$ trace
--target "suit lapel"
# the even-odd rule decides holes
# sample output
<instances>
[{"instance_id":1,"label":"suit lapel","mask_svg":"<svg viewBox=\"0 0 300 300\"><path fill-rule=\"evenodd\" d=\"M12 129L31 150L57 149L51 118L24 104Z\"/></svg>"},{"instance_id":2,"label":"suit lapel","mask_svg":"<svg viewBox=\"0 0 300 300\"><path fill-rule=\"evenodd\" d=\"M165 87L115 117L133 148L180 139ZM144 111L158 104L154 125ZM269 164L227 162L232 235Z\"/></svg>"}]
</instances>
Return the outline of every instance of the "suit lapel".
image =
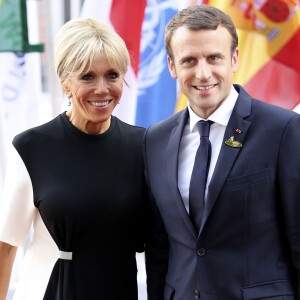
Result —
<instances>
[{"instance_id":1,"label":"suit lapel","mask_svg":"<svg viewBox=\"0 0 300 300\"><path fill-rule=\"evenodd\" d=\"M236 148L229 146L224 142L233 136L235 141L239 141L242 145L246 144L245 138L249 127L251 123L244 119L249 116L251 111L251 99L249 95L242 89L237 86L234 86L238 89L239 96L225 131L223 141L220 152L214 172L208 188L207 199L201 228L200 233L210 214L217 200L221 190L236 159L238 155L242 148ZM240 134L236 132L237 129L240 130Z\"/></svg>"},{"instance_id":2,"label":"suit lapel","mask_svg":"<svg viewBox=\"0 0 300 300\"><path fill-rule=\"evenodd\" d=\"M196 239L196 232L193 226L188 214L186 210L181 196L178 187L178 159L180 143L181 138L183 130L188 118L188 111L186 108L179 116L176 126L172 130L167 148L167 171L168 183L170 187L171 195L172 199L174 199L176 206L181 215L189 230L193 235Z\"/></svg>"}]
</instances>

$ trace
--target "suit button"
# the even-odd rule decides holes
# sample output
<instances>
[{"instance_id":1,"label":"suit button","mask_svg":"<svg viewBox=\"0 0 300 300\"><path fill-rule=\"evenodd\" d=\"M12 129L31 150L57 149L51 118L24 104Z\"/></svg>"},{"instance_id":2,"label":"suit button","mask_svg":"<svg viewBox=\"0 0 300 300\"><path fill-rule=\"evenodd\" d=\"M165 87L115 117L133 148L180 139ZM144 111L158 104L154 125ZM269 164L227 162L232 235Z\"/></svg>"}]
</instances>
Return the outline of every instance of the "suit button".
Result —
<instances>
[{"instance_id":1,"label":"suit button","mask_svg":"<svg viewBox=\"0 0 300 300\"><path fill-rule=\"evenodd\" d=\"M198 298L196 299L200 298L200 292L198 290L194 290L194 294L193 292L195 298Z\"/></svg>"},{"instance_id":2,"label":"suit button","mask_svg":"<svg viewBox=\"0 0 300 300\"><path fill-rule=\"evenodd\" d=\"M200 256L204 256L206 253L206 249L204 248L200 248L197 250L197 254Z\"/></svg>"}]
</instances>

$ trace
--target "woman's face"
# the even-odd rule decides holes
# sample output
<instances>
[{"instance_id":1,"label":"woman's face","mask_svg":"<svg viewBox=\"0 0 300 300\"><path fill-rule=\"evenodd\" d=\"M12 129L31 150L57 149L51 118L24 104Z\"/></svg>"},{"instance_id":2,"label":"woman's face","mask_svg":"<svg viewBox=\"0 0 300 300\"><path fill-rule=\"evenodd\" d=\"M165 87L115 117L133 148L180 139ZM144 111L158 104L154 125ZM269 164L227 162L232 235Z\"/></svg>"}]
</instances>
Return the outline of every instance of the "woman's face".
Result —
<instances>
[{"instance_id":1,"label":"woman's face","mask_svg":"<svg viewBox=\"0 0 300 300\"><path fill-rule=\"evenodd\" d=\"M92 65L90 69L85 73L78 76L80 77L69 80L67 84L64 85L64 89L67 94L71 96L72 108L67 114L74 126L75 126L82 131L91 134L97 134L105 132L110 127L110 118L113 110L120 100L123 88L124 74L122 74L118 71L116 66L109 64L104 55L101 55Z\"/></svg>"}]
</instances>

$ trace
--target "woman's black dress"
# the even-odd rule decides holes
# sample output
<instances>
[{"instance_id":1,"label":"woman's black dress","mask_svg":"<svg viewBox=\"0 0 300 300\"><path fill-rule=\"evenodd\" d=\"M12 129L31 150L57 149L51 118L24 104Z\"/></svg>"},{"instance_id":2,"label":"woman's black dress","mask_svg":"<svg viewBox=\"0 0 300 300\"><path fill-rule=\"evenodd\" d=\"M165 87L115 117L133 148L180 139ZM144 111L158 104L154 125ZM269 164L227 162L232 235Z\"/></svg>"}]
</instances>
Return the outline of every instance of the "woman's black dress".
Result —
<instances>
[{"instance_id":1,"label":"woman's black dress","mask_svg":"<svg viewBox=\"0 0 300 300\"><path fill-rule=\"evenodd\" d=\"M34 204L38 209L47 228L62 254L54 266L44 298L48 300L87 300L100 299L107 300L124 299L133 300L137 299L137 272L135 253L143 251L144 219L146 193L143 172L142 142L144 129L126 124L115 117L111 118L111 125L108 131L100 135L89 135L82 132L72 125L64 112L53 120L41 126L26 131L16 136L13 142L27 169L33 186Z\"/></svg>"}]
</instances>

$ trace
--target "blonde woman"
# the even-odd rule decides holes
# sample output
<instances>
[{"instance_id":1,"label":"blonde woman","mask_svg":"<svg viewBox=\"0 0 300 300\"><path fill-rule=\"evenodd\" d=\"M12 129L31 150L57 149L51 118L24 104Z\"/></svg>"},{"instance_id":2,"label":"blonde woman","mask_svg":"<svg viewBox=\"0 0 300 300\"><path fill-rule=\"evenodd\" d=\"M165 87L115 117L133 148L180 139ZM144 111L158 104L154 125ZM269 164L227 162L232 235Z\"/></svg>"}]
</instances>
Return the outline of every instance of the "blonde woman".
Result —
<instances>
[{"instance_id":1,"label":"blonde woman","mask_svg":"<svg viewBox=\"0 0 300 300\"><path fill-rule=\"evenodd\" d=\"M105 25L92 19L78 19L67 22L58 32L55 45L55 61L56 69L64 93L69 97L71 104L70 110L59 115L47 124L25 131L14 138L8 168L3 204L0 211L0 299L4 300L17 247L24 243L29 227L33 223L34 235L26 255L24 272L14 299L41 300L125 299L132 300L137 299L137 273L135 253L143 250L143 224L146 196L143 173L142 140L144 129L126 124L111 114L121 97L125 74L130 62L129 55L124 42L115 32Z\"/></svg>"}]
</instances>

